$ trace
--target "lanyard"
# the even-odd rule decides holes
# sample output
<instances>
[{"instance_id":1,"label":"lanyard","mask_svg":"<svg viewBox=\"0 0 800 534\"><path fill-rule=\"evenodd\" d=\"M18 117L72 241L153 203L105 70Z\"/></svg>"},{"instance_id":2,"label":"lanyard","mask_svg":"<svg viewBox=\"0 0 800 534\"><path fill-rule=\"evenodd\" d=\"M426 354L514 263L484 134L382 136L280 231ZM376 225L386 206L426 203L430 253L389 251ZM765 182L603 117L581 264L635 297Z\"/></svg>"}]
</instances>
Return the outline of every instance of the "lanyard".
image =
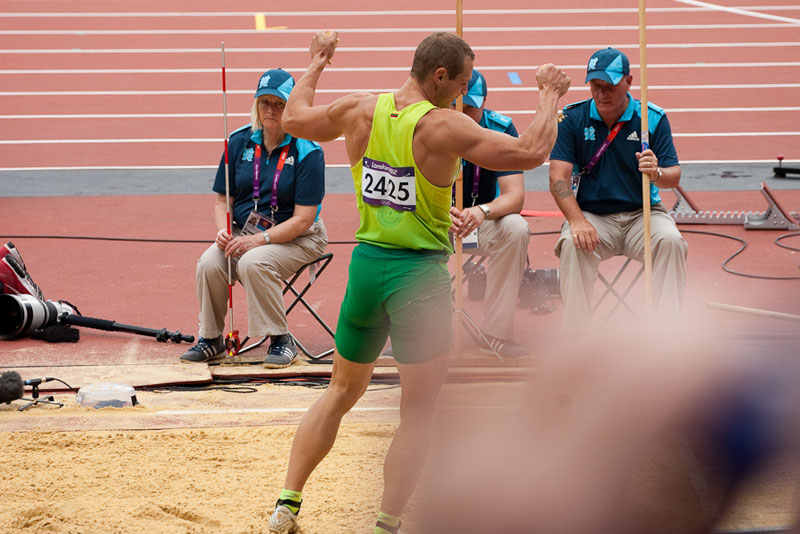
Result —
<instances>
[{"instance_id":1,"label":"lanyard","mask_svg":"<svg viewBox=\"0 0 800 534\"><path fill-rule=\"evenodd\" d=\"M290 143L287 143L282 149L276 166L276 170L273 179L270 205L273 213L278 210L277 195L279 179L289 150ZM258 202L260 198L260 172L261 150L261 145L257 144L255 148L253 179L253 189L254 211L258 211Z\"/></svg>"},{"instance_id":2,"label":"lanyard","mask_svg":"<svg viewBox=\"0 0 800 534\"><path fill-rule=\"evenodd\" d=\"M471 196L472 202L472 206L474 206L478 197L479 188L480 180L480 173L481 169L478 165L474 164L473 179L473 184Z\"/></svg>"},{"instance_id":3,"label":"lanyard","mask_svg":"<svg viewBox=\"0 0 800 534\"><path fill-rule=\"evenodd\" d=\"M626 121L620 121L612 129L597 151L592 157L588 164L580 171L581 176L590 173L601 157L610 145Z\"/></svg>"},{"instance_id":4,"label":"lanyard","mask_svg":"<svg viewBox=\"0 0 800 534\"><path fill-rule=\"evenodd\" d=\"M471 194L472 202L472 206L474 206L478 196L480 180L480 173L481 169L477 164L473 164L474 168L473 173L473 185ZM452 196L453 200L452 204L455 205L455 183L452 189Z\"/></svg>"}]
</instances>

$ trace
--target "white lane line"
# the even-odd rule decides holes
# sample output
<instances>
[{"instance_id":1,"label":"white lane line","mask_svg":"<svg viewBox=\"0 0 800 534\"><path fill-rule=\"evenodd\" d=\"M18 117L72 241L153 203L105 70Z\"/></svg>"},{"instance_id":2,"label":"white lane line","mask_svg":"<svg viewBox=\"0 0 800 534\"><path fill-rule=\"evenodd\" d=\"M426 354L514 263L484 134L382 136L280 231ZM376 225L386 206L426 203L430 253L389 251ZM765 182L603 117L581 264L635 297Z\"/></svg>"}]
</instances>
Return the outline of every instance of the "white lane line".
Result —
<instances>
[{"instance_id":1,"label":"white lane line","mask_svg":"<svg viewBox=\"0 0 800 534\"><path fill-rule=\"evenodd\" d=\"M37 12L3 13L0 18L141 18L152 17L156 18L187 17L252 17L254 13L250 11L236 11L232 12L68 12L55 12L41 13ZM456 10L412 10L368 11L270 11L270 17L275 18L285 16L308 17L319 17L342 16L350 17L361 16L399 16L454 15ZM464 15L519 14L561 14L638 13L637 8L553 8L549 9L463 9ZM714 10L712 8L664 7L660 8L648 8L648 12L693 12ZM800 6L761 6L742 6L738 8L753 11L800 10Z\"/></svg>"},{"instance_id":2,"label":"white lane line","mask_svg":"<svg viewBox=\"0 0 800 534\"><path fill-rule=\"evenodd\" d=\"M161 119L170 118L220 118L224 115L220 113L144 113L140 114L48 114L14 115L0 115L0 120L15 119L120 119L142 119L157 118ZM251 117L250 113L232 113L228 112L228 117Z\"/></svg>"},{"instance_id":3,"label":"white lane line","mask_svg":"<svg viewBox=\"0 0 800 534\"><path fill-rule=\"evenodd\" d=\"M142 91L90 91L8 91L0 92L0 96L143 96L176 95L218 95L220 90L164 90ZM796 88L800 87L800 83L754 83L752 84L739 84L651 85L647 89L656 90L695 90L718 89L759 89ZM381 93L394 91L394 88L352 88L330 89L321 88L316 90L316 94L346 94L360 92ZM516 86L514 87L501 87L493 88L492 92L537 92L539 88L533 87ZM232 90L228 89L227 94L252 94L252 90ZM572 91L589 91L588 86L577 86L570 89ZM639 90L640 86L632 85L630 89Z\"/></svg>"},{"instance_id":4,"label":"white lane line","mask_svg":"<svg viewBox=\"0 0 800 534\"><path fill-rule=\"evenodd\" d=\"M768 106L764 107L729 107L709 108L705 107L691 108L672 108L666 109L667 113L704 112L783 112L800 111L800 106L791 106L781 107Z\"/></svg>"},{"instance_id":5,"label":"white lane line","mask_svg":"<svg viewBox=\"0 0 800 534\"><path fill-rule=\"evenodd\" d=\"M243 408L241 409L208 409L162 410L153 413L153 415L218 415L237 414L260 413L305 413L309 408ZM350 410L352 412L367 412L390 411L395 412L399 411L399 407L355 407Z\"/></svg>"},{"instance_id":6,"label":"white lane line","mask_svg":"<svg viewBox=\"0 0 800 534\"><path fill-rule=\"evenodd\" d=\"M800 136L800 131L790 131L788 132L704 132L688 133L674 132L672 133L673 137L684 137L688 138L703 137L747 137L782 136Z\"/></svg>"},{"instance_id":7,"label":"white lane line","mask_svg":"<svg viewBox=\"0 0 800 534\"><path fill-rule=\"evenodd\" d=\"M198 170L218 169L218 165L174 165L132 166L116 165L114 166L64 166L42 167L6 167L0 168L0 171L12 172L29 171L63 171L106 170ZM326 164L326 167L350 167L343 164L339 165L335 164Z\"/></svg>"},{"instance_id":8,"label":"white lane line","mask_svg":"<svg viewBox=\"0 0 800 534\"><path fill-rule=\"evenodd\" d=\"M676 108L664 108L668 115L676 113L713 113L734 112L738 113L745 112L789 112L800 111L800 106L791 106L779 107L720 107ZM532 115L536 112L532 110L499 110L498 108L497 112L505 115ZM44 119L59 118L70 118L69 116L51 115L43 115L41 116L31 116L31 118L40 118ZM14 116L0 116L0 121L4 118L9 118ZM218 116L222 116L221 112Z\"/></svg>"},{"instance_id":9,"label":"white lane line","mask_svg":"<svg viewBox=\"0 0 800 534\"><path fill-rule=\"evenodd\" d=\"M171 166L162 166L154 165L152 166L64 166L42 167L0 167L0 172L10 172L75 171L94 171L117 170L144 170L148 171L161 170L215 170L219 167L215 165ZM717 164L738 163L742 164L746 163L751 164L773 164L777 161L774 158L770 159L735 159L713 160L681 160L681 164ZM335 164L327 163L325 167L332 168L349 168L349 164ZM784 159L785 164L799 162L800 160L796 160ZM547 162L541 166L545 167L550 164Z\"/></svg>"},{"instance_id":10,"label":"white lane line","mask_svg":"<svg viewBox=\"0 0 800 534\"><path fill-rule=\"evenodd\" d=\"M174 410L162 410L151 413L154 415L218 415L262 413L268 414L281 413L305 413L310 408L232 408L230 409L196 409ZM443 406L436 409L439 410L453 411L466 410L500 410L505 411L513 408L506 406ZM354 407L348 412L399 412L399 406L391 407Z\"/></svg>"},{"instance_id":11,"label":"white lane line","mask_svg":"<svg viewBox=\"0 0 800 534\"><path fill-rule=\"evenodd\" d=\"M49 144L105 144L164 143L222 143L222 138L160 138L156 139L148 138L131 138L129 139L46 139L34 140L26 139L0 140L0 145L26 145ZM673 137L728 137L769 136L800 136L800 131L762 131L760 132L707 132L687 133L673 132ZM341 137L329 142L341 142L345 139Z\"/></svg>"},{"instance_id":12,"label":"white lane line","mask_svg":"<svg viewBox=\"0 0 800 534\"><path fill-rule=\"evenodd\" d=\"M116 144L141 143L223 143L223 138L130 138L126 139L62 139L40 140L0 140L0 145L20 145L44 143L57 144Z\"/></svg>"},{"instance_id":13,"label":"white lane line","mask_svg":"<svg viewBox=\"0 0 800 534\"><path fill-rule=\"evenodd\" d=\"M250 34L263 35L264 31L256 29L146 29L92 30L75 29L67 30L0 30L0 35L23 35L32 36L47 35L172 35L176 34L217 35ZM473 27L465 28L465 33L493 33L526 32L532 33L551 32L628 31L638 30L638 26L632 25L571 26L551 26L537 27L531 26L509 27L500 26L492 27ZM693 30L787 28L795 27L799 24L792 19L789 23L769 23L690 24L647 25L648 31L667 30ZM368 28L350 28L340 30L344 34L430 33L439 32L455 32L455 27L442 27ZM313 34L317 28L287 28L270 30L269 34Z\"/></svg>"},{"instance_id":14,"label":"white lane line","mask_svg":"<svg viewBox=\"0 0 800 534\"><path fill-rule=\"evenodd\" d=\"M44 119L48 120L55 119L63 120L70 119L148 119L152 118L165 119L177 118L181 119L188 118L221 118L223 113L142 113L140 114L46 114L14 115L0 115L0 120L27 120ZM710 113L733 112L787 112L800 111L800 106L787 106L783 107L709 107L687 108L665 108L668 114L679 113L706 112ZM497 112L506 115L520 115L535 114L535 110L508 110L496 109ZM227 113L232 117L250 117L250 113Z\"/></svg>"},{"instance_id":15,"label":"white lane line","mask_svg":"<svg viewBox=\"0 0 800 534\"><path fill-rule=\"evenodd\" d=\"M219 54L220 48L98 48L74 48L44 49L3 49L2 54L163 54L211 53ZM717 48L734 49L738 48L775 47L782 48L800 46L800 41L779 41L777 42L715 42L701 43L693 42L671 43L648 43L648 49L672 49ZM607 43L598 44L530 45L480 45L472 46L473 51L493 51L570 50L595 50L606 47ZM308 47L273 47L251 48L226 48L226 53L274 53L278 54L295 53L308 54ZM337 47L337 52L357 53L414 51L417 46L374 46L352 47ZM614 46L620 50L639 49L639 43L634 44L618 44Z\"/></svg>"},{"instance_id":16,"label":"white lane line","mask_svg":"<svg viewBox=\"0 0 800 534\"><path fill-rule=\"evenodd\" d=\"M696 0L675 0L675 1L693 6L741 15L758 18L786 22L790 22L796 25L800 24L800 19L786 17L764 13L755 12L749 9L746 9L734 7L729 7Z\"/></svg>"},{"instance_id":17,"label":"white lane line","mask_svg":"<svg viewBox=\"0 0 800 534\"><path fill-rule=\"evenodd\" d=\"M118 75L123 74L218 74L219 68L181 68L137 69L133 68L121 69L0 69L0 75L37 75L42 74L53 75L98 74ZM723 68L783 68L800 66L800 61L739 62L699 62L677 63L647 64L648 69ZM398 66L396 67L327 67L325 72L408 72L408 66ZM534 71L538 69L539 65L506 65L502 66L481 66L480 71ZM227 73L262 73L264 69L256 68L247 68L229 69L225 68ZM560 68L568 70L582 70L586 68L585 64L569 65L559 65ZM306 72L306 67L283 67L287 72L302 73ZM631 62L630 67L638 69L640 65Z\"/></svg>"}]
</instances>

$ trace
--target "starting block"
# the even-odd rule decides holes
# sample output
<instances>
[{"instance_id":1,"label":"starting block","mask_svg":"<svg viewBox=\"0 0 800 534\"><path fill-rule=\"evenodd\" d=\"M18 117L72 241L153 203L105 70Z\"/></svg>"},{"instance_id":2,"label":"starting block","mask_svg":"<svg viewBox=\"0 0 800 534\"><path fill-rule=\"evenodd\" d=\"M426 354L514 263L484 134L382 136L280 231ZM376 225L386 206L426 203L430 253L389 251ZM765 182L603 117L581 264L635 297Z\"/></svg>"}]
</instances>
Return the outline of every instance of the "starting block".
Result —
<instances>
[{"instance_id":1,"label":"starting block","mask_svg":"<svg viewBox=\"0 0 800 534\"><path fill-rule=\"evenodd\" d=\"M768 206L764 212L740 211L716 211L700 210L696 204L690 199L687 192L679 185L673 190L677 197L676 203L669 212L677 224L689 224L744 225L745 229L769 229L792 230L800 229L800 214L789 211L782 207L766 184L761 182L761 192L767 202Z\"/></svg>"}]
</instances>

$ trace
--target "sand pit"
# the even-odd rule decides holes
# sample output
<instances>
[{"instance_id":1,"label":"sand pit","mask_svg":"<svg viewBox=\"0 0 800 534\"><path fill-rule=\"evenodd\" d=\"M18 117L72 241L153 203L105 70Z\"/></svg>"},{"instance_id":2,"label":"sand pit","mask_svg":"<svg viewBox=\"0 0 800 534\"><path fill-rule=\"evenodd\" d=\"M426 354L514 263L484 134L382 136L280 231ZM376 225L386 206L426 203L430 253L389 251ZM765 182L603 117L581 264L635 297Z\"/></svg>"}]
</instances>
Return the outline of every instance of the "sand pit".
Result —
<instances>
[{"instance_id":1,"label":"sand pit","mask_svg":"<svg viewBox=\"0 0 800 534\"><path fill-rule=\"evenodd\" d=\"M0 477L0 533L31 532L70 533L266 533L266 521L283 482L291 440L303 410L320 392L311 389L262 386L251 396L222 391L167 393L139 392L140 405L134 408L105 408L98 410L77 406L73 396L55 396L67 405L59 410L39 405L25 412L16 412L16 404L0 406L0 447L11 453ZM337 532L368 531L376 515L380 497L382 460L396 426L396 410L355 412L341 430L336 449L307 484L308 500L302 512L304 532ZM367 392L371 403L395 392ZM29 425L28 431L4 431L18 424ZM274 396L295 399L274 405Z\"/></svg>"},{"instance_id":2,"label":"sand pit","mask_svg":"<svg viewBox=\"0 0 800 534\"><path fill-rule=\"evenodd\" d=\"M0 531L4 534L33 533L85 534L266 533L266 521L283 481L290 444L300 417L320 391L301 387L261 386L252 394L238 394L228 391L139 392L140 407L94 409L78 406L73 395L56 396L67 405L60 409L41 406L17 413L15 403L0 406L0 446L5 453L0 483ZM399 389L374 385L353 413L345 417L336 446L307 483L301 521L303 534L372 532L382 489L382 461L397 424ZM796 466L776 465L774 471L751 485L720 527L737 528L788 525L797 500L795 491L771 475L797 472ZM492 390L499 406L517 388L515 384L448 384L446 402L458 403L480 391ZM657 465L642 471L649 477L662 476Z\"/></svg>"}]
</instances>

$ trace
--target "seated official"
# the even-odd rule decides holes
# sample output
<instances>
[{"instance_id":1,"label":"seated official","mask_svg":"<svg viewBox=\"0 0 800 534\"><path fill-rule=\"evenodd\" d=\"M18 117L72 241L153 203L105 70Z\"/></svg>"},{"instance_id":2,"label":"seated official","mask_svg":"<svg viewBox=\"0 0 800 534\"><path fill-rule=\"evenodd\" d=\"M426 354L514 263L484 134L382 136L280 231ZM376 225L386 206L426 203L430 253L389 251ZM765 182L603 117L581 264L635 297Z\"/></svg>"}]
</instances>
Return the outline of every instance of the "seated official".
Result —
<instances>
[{"instance_id":1,"label":"seated official","mask_svg":"<svg viewBox=\"0 0 800 534\"><path fill-rule=\"evenodd\" d=\"M292 137L281 129L281 116L295 80L283 69L271 69L260 77L251 112L252 124L235 131L230 138L228 147L229 157L230 207L233 223L233 235L227 233L225 171L224 153L212 188L217 194L214 210L214 219L218 229L214 244L205 251L197 262L196 279L200 311L199 342L180 357L182 362L206 362L225 356L226 314L228 310L228 258L231 258L231 282L239 281L245 289L248 321L248 337L255 339L271 336L271 342L265 355L264 366L272 368L287 367L297 358L297 349L289 333L283 298L283 282L307 263L319 257L327 246L327 234L319 212L324 193L324 154L318 143Z\"/></svg>"},{"instance_id":2,"label":"seated official","mask_svg":"<svg viewBox=\"0 0 800 534\"><path fill-rule=\"evenodd\" d=\"M653 267L652 276L656 316L660 319L675 320L679 314L684 287L687 246L674 221L662 204L658 188L676 188L682 175L665 110L648 103L649 149L642 151L641 130L641 103L628 93L632 81L628 58L618 50L609 47L594 53L589 60L586 81L590 86L592 98L565 107L555 146L551 154L549 175L551 193L566 219L554 250L560 259L560 282L563 311L562 329L570 331L580 330L590 323L594 289L599 263L613 256L622 255L642 261L644 253L644 224L642 202L642 172L650 178L651 234Z\"/></svg>"},{"instance_id":3,"label":"seated official","mask_svg":"<svg viewBox=\"0 0 800 534\"><path fill-rule=\"evenodd\" d=\"M468 254L476 254L489 257L486 284L484 318L479 345L481 352L496 353L503 357L521 357L530 353L527 349L513 340L514 328L514 317L522 275L527 266L527 254L530 237L528 225L520 213L524 203L524 177L521 171L495 171L483 168L463 160L463 209L450 208L454 226L450 228L455 234L461 229L463 251ZM487 89L485 78L478 70L473 69L467 92L463 99L463 112L484 128L519 137L511 118L485 108Z\"/></svg>"}]
</instances>

